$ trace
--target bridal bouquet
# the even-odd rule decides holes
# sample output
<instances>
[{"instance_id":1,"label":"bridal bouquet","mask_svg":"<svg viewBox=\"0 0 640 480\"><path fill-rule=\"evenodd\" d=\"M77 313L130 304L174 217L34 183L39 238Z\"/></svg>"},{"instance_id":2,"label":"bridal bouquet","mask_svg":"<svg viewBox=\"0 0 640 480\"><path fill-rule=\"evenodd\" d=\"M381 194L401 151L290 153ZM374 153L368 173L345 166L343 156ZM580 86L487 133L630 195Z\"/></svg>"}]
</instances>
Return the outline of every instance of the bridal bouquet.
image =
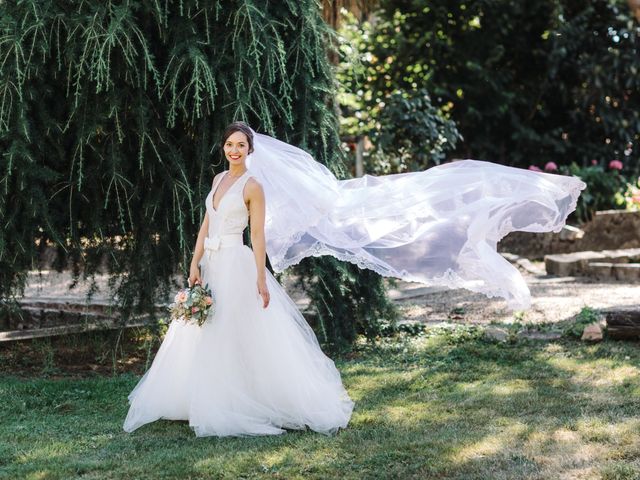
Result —
<instances>
[{"instance_id":1,"label":"bridal bouquet","mask_svg":"<svg viewBox=\"0 0 640 480\"><path fill-rule=\"evenodd\" d=\"M203 288L200 284L196 284L192 287L188 288L179 291L174 298L174 302L169 307L172 320L178 320L186 322L197 323L198 326L202 326L211 310L214 306L214 302L212 294L207 284Z\"/></svg>"}]
</instances>

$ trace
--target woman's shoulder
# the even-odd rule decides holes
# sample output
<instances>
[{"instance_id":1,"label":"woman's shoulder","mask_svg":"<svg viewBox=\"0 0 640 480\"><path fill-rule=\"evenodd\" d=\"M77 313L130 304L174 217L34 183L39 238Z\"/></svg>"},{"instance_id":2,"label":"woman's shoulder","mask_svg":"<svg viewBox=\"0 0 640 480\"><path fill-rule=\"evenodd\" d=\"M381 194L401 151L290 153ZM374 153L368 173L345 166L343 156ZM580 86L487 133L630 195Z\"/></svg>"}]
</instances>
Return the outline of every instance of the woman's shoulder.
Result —
<instances>
[{"instance_id":1,"label":"woman's shoulder","mask_svg":"<svg viewBox=\"0 0 640 480\"><path fill-rule=\"evenodd\" d=\"M261 184L255 177L251 176L250 175L246 182L245 187L246 192L250 194L254 193L257 194L263 193L263 189Z\"/></svg>"},{"instance_id":2,"label":"woman's shoulder","mask_svg":"<svg viewBox=\"0 0 640 480\"><path fill-rule=\"evenodd\" d=\"M218 181L227 171L225 170L215 175L212 182L212 188L215 184L217 180Z\"/></svg>"}]
</instances>

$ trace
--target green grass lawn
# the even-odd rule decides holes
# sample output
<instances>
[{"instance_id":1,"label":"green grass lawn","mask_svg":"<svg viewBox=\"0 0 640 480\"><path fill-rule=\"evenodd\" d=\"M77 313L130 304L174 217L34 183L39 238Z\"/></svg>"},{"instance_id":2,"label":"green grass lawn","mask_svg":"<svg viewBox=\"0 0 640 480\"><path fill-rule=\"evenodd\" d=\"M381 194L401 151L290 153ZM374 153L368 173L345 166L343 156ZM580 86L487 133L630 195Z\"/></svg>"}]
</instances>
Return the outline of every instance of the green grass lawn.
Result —
<instances>
[{"instance_id":1,"label":"green grass lawn","mask_svg":"<svg viewBox=\"0 0 640 480\"><path fill-rule=\"evenodd\" d=\"M127 409L126 397L140 377L132 373L105 374L73 378L49 374L26 378L4 374L0 375L0 478L57 479L267 478L358 479L374 478L425 479L640 479L640 351L637 343L606 342L590 346L569 339L551 343L520 340L514 343L496 344L483 340L475 330L463 327L452 330L432 330L422 336L387 339L375 345L360 345L353 354L335 360L356 407L349 427L332 438L310 431L292 431L281 436L249 438L196 438L186 422L158 421L127 435L121 428Z\"/></svg>"}]
</instances>

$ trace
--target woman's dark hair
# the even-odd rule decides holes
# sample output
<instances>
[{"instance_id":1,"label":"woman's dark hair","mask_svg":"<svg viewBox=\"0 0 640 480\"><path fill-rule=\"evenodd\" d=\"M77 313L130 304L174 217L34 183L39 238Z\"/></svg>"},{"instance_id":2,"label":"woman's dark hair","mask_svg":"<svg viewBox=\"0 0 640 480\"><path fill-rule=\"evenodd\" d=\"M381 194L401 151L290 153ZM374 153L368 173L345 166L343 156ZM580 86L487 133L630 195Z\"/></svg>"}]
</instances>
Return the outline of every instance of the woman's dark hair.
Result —
<instances>
[{"instance_id":1,"label":"woman's dark hair","mask_svg":"<svg viewBox=\"0 0 640 480\"><path fill-rule=\"evenodd\" d=\"M236 121L227 126L222 136L222 140L220 146L224 152L224 145L227 140L229 136L236 132L240 132L245 134L247 138L249 149L249 153L253 153L254 147L253 134L251 128L245 123L241 121Z\"/></svg>"}]
</instances>

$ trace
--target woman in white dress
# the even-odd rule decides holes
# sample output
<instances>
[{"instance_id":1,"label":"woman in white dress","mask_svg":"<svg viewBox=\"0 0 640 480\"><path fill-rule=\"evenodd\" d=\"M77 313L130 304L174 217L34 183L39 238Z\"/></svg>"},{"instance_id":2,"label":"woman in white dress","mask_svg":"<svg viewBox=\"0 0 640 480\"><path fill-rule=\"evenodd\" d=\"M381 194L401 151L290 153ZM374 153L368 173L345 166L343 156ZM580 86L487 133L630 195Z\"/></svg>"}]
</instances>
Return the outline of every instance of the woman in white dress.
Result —
<instances>
[{"instance_id":1,"label":"woman in white dress","mask_svg":"<svg viewBox=\"0 0 640 480\"><path fill-rule=\"evenodd\" d=\"M330 436L348 425L354 405L345 389L334 363L323 353L313 332L292 301L265 266L265 197L262 187L247 168L246 159L253 150L253 131L240 121L229 126L223 135L223 149L230 168L214 178L212 189L206 199L206 214L199 233L190 270L189 284L208 284L215 296L216 310L201 327L176 321L172 322L151 366L128 397L131 405L123 429L129 433L147 423L160 419L187 420L197 436L240 436L282 434L288 429L311 429ZM252 249L243 244L242 233L250 222Z\"/></svg>"}]
</instances>

